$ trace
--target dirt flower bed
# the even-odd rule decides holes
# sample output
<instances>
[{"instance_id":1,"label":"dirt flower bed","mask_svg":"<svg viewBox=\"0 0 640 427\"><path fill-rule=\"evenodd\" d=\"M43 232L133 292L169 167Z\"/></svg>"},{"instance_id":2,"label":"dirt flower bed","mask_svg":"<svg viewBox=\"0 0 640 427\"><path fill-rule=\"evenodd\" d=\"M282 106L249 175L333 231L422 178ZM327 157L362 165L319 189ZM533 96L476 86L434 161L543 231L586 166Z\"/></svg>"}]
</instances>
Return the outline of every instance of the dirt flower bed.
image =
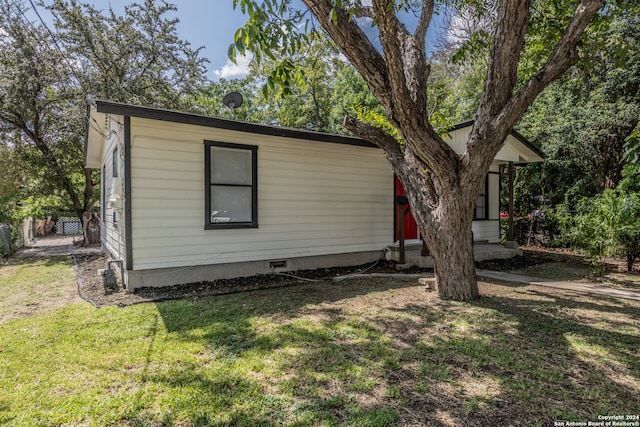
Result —
<instances>
[{"instance_id":1,"label":"dirt flower bed","mask_svg":"<svg viewBox=\"0 0 640 427\"><path fill-rule=\"evenodd\" d=\"M278 274L269 274L231 279L182 284L178 284L174 286L141 288L131 291L122 288L120 272L117 265L113 265L119 287L115 290L105 290L102 279L98 271L105 268L109 259L105 254L98 255L75 255L80 297L98 306L124 306L133 304L191 297L200 297L261 289L294 286L315 281L330 281L337 276L360 273L364 271L368 273L397 273L394 262L381 261L377 263L357 266L317 269ZM523 256L505 260L484 261L476 264L478 268L505 271L515 270L552 262L560 256L536 251L526 251ZM405 274L432 273L433 269L424 269L413 267L401 272Z\"/></svg>"},{"instance_id":2,"label":"dirt flower bed","mask_svg":"<svg viewBox=\"0 0 640 427\"><path fill-rule=\"evenodd\" d=\"M130 291L122 288L121 275L117 265L112 265L118 282L118 290L105 290L101 276L98 271L105 268L109 259L105 254L98 255L75 255L79 295L84 299L99 307L112 305L123 306L147 302L153 302L191 297L201 297L262 289L294 286L311 282L331 281L336 276L361 273L365 270L369 273L396 273L394 262L380 261L376 264L371 264L349 267L325 268L321 269L268 274L230 279L199 282L162 287L150 287L140 288ZM406 270L402 273L426 273L433 271L429 269L414 268Z\"/></svg>"}]
</instances>

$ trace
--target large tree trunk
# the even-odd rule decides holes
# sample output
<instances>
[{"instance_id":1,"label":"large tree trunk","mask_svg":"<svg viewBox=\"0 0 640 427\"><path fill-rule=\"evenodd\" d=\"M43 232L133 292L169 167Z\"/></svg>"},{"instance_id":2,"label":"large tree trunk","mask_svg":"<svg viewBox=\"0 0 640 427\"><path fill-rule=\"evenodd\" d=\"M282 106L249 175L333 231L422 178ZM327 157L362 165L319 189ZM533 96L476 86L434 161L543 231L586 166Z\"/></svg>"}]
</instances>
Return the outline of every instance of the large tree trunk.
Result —
<instances>
[{"instance_id":1,"label":"large tree trunk","mask_svg":"<svg viewBox=\"0 0 640 427\"><path fill-rule=\"evenodd\" d=\"M481 178L460 182L457 178L448 180L436 180L441 194L436 205L431 205L424 203L416 203L419 199L424 199L427 193L423 184L414 180L409 182L409 188L405 189L412 204L412 211L417 221L422 235L429 249L434 262L437 289L441 298L462 301L475 299L479 297L474 260L472 224L475 201L480 188L476 181L481 182ZM416 171L409 171L412 175L416 176ZM454 178L453 171L450 178Z\"/></svg>"},{"instance_id":2,"label":"large tree trunk","mask_svg":"<svg viewBox=\"0 0 640 427\"><path fill-rule=\"evenodd\" d=\"M442 208L442 216L431 226L435 229L426 243L434 260L436 283L439 295L443 299L448 299L460 301L472 300L479 297L474 260L472 225L472 217L468 214L464 214L454 206Z\"/></svg>"}]
</instances>

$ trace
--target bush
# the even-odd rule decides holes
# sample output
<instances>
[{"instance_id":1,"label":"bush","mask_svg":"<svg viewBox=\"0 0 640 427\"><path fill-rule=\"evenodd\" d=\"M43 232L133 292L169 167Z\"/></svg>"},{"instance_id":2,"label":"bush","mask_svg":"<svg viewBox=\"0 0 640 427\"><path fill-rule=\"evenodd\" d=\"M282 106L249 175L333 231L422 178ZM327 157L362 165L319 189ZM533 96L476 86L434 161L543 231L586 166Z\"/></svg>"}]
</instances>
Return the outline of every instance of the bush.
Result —
<instances>
[{"instance_id":1,"label":"bush","mask_svg":"<svg viewBox=\"0 0 640 427\"><path fill-rule=\"evenodd\" d=\"M614 190L605 190L602 194L589 198L584 198L576 205L575 210L571 210L565 205L560 205L554 214L562 233L562 239L572 246L585 250L591 260L595 275L600 275L604 274L604 257L619 255L626 258L628 271L632 270L634 262L640 255L640 193L632 193L624 194L620 191Z\"/></svg>"}]
</instances>

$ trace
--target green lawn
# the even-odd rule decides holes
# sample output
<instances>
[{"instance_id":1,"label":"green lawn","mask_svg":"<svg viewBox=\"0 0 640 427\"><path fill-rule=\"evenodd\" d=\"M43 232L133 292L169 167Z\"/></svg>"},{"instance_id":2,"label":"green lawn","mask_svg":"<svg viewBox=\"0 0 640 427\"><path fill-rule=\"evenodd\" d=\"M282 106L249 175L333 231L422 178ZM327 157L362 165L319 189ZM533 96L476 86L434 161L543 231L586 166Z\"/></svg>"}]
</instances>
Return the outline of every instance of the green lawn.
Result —
<instances>
[{"instance_id":1,"label":"green lawn","mask_svg":"<svg viewBox=\"0 0 640 427\"><path fill-rule=\"evenodd\" d=\"M443 302L412 282L384 280L319 284L118 308L97 309L86 303L75 303L25 317L5 320L0 326L0 423L11 426L104 425L156 426L227 425L344 425L363 426L418 425L430 422L434 425L553 425L553 420L596 421L598 415L640 414L640 304L621 300L574 296L546 288L481 285L484 298L471 304ZM60 260L47 267L70 270L68 263Z\"/></svg>"},{"instance_id":2,"label":"green lawn","mask_svg":"<svg viewBox=\"0 0 640 427\"><path fill-rule=\"evenodd\" d=\"M70 257L53 257L51 258L40 258L12 259L8 261L0 260L0 324L9 319L43 312L54 309L72 302L78 302L74 271Z\"/></svg>"}]
</instances>

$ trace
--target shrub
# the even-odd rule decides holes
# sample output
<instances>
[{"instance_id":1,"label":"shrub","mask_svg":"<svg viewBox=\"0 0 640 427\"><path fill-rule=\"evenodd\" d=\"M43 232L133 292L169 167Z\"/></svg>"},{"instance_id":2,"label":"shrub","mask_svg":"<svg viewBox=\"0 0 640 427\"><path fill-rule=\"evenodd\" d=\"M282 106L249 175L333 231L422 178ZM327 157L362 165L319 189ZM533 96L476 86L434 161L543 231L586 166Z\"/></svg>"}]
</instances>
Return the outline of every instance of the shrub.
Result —
<instances>
[{"instance_id":1,"label":"shrub","mask_svg":"<svg viewBox=\"0 0 640 427\"><path fill-rule=\"evenodd\" d=\"M555 217L562 232L562 237L569 245L585 250L591 261L595 274L600 275L604 274L604 256L623 255L627 261L627 270L632 271L634 261L640 256L640 193L633 193L625 194L616 190L605 190L602 194L589 198L582 198L573 211L565 205L559 206L555 213Z\"/></svg>"}]
</instances>

